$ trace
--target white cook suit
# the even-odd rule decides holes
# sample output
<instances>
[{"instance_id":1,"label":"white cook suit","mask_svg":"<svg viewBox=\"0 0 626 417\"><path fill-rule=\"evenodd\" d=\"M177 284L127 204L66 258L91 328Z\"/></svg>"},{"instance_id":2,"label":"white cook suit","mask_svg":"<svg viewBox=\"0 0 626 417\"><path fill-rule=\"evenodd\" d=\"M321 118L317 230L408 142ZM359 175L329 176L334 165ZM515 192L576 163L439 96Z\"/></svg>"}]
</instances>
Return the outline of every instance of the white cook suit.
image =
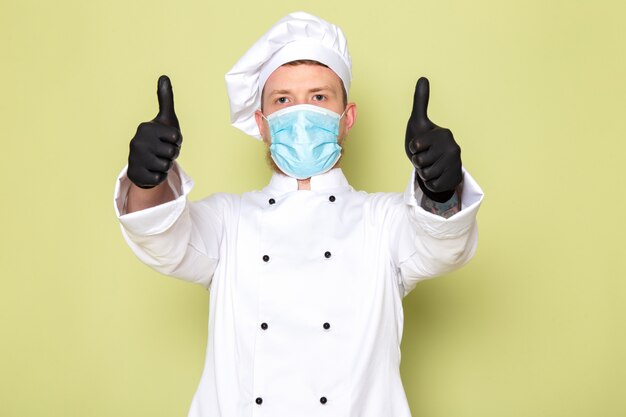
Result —
<instances>
[{"instance_id":1,"label":"white cook suit","mask_svg":"<svg viewBox=\"0 0 626 417\"><path fill-rule=\"evenodd\" d=\"M467 262L473 256L477 242L476 216L483 193L471 176L464 171L461 211L448 219L427 212L417 205L422 191L414 188L414 171L405 193L369 193L354 191L339 168L311 178L311 191L298 191L296 179L275 173L266 188L241 195L219 193L193 203L186 199L193 182L176 163L167 178L177 197L173 202L124 215L124 203L130 183L123 170L116 185L115 206L125 239L138 257L157 271L202 285L210 290L208 337L205 365L198 388L191 405L188 417L411 417L399 370L403 317L402 298L412 290L418 281L451 271Z\"/></svg>"}]
</instances>

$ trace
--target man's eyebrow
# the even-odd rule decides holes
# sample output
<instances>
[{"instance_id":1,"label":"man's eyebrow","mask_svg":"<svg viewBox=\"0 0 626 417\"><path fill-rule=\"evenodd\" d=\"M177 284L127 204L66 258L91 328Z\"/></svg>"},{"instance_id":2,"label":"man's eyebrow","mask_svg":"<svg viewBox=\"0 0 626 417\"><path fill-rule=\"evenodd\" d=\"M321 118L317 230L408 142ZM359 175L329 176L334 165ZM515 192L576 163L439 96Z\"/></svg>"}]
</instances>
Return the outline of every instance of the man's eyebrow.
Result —
<instances>
[{"instance_id":1,"label":"man's eyebrow","mask_svg":"<svg viewBox=\"0 0 626 417\"><path fill-rule=\"evenodd\" d=\"M288 94L291 92L288 90L274 90L270 92L270 95L281 94Z\"/></svg>"},{"instance_id":2,"label":"man's eyebrow","mask_svg":"<svg viewBox=\"0 0 626 417\"><path fill-rule=\"evenodd\" d=\"M308 90L308 92L317 92L321 91L332 90L331 86L327 85L322 85L324 86L315 87ZM280 90L273 90L268 94L273 95L290 94L291 90L282 89Z\"/></svg>"},{"instance_id":3,"label":"man's eyebrow","mask_svg":"<svg viewBox=\"0 0 626 417\"><path fill-rule=\"evenodd\" d=\"M332 88L328 85L323 85L325 86L316 87L309 90L309 92L316 92L328 90L332 90Z\"/></svg>"}]
</instances>

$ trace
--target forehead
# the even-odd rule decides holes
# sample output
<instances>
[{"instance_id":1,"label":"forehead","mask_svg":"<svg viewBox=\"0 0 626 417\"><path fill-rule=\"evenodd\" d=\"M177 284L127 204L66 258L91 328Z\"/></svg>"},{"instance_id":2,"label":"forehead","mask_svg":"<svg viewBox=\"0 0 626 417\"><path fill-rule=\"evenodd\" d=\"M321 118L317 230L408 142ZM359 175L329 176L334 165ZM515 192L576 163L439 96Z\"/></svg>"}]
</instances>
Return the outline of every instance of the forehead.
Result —
<instances>
[{"instance_id":1,"label":"forehead","mask_svg":"<svg viewBox=\"0 0 626 417\"><path fill-rule=\"evenodd\" d=\"M288 90L292 91L307 90L323 87L342 90L342 82L338 75L329 68L321 65L311 64L300 64L298 65L284 65L276 69L268 78L264 87L265 93L270 93L274 90Z\"/></svg>"}]
</instances>

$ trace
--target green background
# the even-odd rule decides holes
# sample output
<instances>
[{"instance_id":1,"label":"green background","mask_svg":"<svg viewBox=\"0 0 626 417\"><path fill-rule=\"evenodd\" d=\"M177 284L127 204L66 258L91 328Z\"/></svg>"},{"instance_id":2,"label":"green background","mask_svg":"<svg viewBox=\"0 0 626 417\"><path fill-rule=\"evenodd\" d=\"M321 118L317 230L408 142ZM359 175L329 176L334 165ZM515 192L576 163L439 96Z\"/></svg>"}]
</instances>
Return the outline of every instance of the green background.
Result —
<instances>
[{"instance_id":1,"label":"green background","mask_svg":"<svg viewBox=\"0 0 626 417\"><path fill-rule=\"evenodd\" d=\"M423 74L431 80L430 116L435 123L451 128L463 149L463 163L487 192L479 217L480 243L476 257L468 266L446 277L422 283L405 299L405 333L402 345L402 376L413 414L418 417L622 417L626 415L626 280L624 137L626 82L626 7L622 1L391 1L366 3L358 0L242 2L178 1L64 1L2 0L0 16L0 114L2 199L0 221L0 415L4 417L185 416L198 382L204 358L209 293L201 288L154 273L136 259L122 239L111 203L115 178L127 159L128 143L138 124L157 114L156 81L161 73L170 75L185 141L179 161L197 183L192 199L218 191L241 192L262 187L269 178L262 145L230 126L223 75L261 34L286 13L303 9L342 26L348 37L355 68L351 99L359 104L359 117L346 149L344 169L354 188L370 191L403 191L411 168L402 146L415 80Z\"/></svg>"}]
</instances>

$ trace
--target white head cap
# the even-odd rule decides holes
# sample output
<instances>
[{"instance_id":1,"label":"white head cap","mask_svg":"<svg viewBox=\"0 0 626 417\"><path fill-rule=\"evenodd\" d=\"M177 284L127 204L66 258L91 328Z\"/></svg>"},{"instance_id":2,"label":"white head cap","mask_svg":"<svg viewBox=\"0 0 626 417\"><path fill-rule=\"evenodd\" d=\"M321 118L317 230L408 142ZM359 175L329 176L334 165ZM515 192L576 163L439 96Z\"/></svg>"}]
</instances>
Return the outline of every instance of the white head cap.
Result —
<instances>
[{"instance_id":1,"label":"white head cap","mask_svg":"<svg viewBox=\"0 0 626 417\"><path fill-rule=\"evenodd\" d=\"M345 36L340 28L322 19L304 12L296 12L288 15L280 20L261 37L242 57L225 76L230 105L231 124L257 139L261 138L253 113L261 107L261 94L265 83L274 70L286 63L296 60L314 60L326 65L340 77L347 93L349 91L352 77L351 72L351 61Z\"/></svg>"}]
</instances>

